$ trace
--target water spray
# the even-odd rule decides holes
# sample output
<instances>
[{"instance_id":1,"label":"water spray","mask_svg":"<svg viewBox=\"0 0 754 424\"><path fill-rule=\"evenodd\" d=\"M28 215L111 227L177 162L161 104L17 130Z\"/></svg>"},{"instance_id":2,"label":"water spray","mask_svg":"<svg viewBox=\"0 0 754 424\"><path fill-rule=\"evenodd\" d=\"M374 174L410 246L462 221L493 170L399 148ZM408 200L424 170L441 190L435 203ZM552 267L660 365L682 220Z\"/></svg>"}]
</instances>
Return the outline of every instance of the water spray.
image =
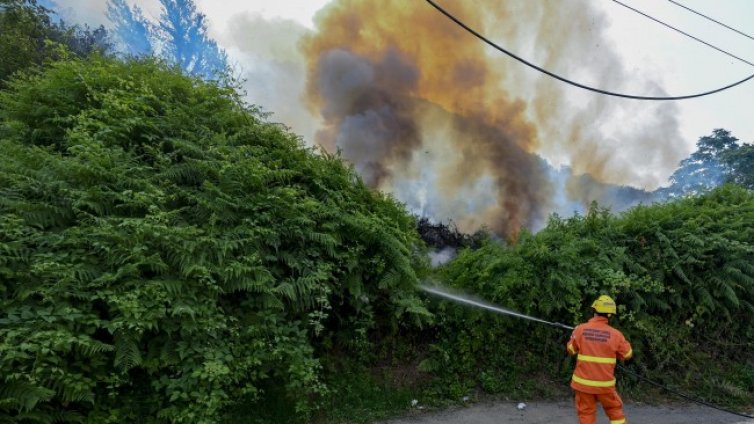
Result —
<instances>
[{"instance_id":1,"label":"water spray","mask_svg":"<svg viewBox=\"0 0 754 424\"><path fill-rule=\"evenodd\" d=\"M434 286L422 284L418 287L424 291L456 302L480 308L504 315L512 316L553 326L573 331L574 327L560 323L548 321L527 315L479 300L475 300L466 295L454 294L444 289Z\"/></svg>"}]
</instances>

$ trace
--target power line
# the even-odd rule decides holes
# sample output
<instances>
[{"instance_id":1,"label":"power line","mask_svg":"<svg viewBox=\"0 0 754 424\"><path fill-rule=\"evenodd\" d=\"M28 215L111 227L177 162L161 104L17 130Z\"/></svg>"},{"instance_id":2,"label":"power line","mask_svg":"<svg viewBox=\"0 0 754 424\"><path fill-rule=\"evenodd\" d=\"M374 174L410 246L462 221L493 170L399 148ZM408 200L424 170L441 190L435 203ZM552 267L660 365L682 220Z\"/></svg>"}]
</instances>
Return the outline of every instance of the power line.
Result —
<instances>
[{"instance_id":1,"label":"power line","mask_svg":"<svg viewBox=\"0 0 754 424\"><path fill-rule=\"evenodd\" d=\"M614 92L593 87L573 81L549 71L526 60L505 49L487 38L464 23L441 7L432 0L425 0L432 6L449 19L488 45L529 67L567 84L590 91L610 96L639 100L667 101L672 100L682 100L701 97L717 93L734 87L744 83L754 78L753 74L741 80L717 89L695 94L679 96L641 96Z\"/></svg>"},{"instance_id":2,"label":"power line","mask_svg":"<svg viewBox=\"0 0 754 424\"><path fill-rule=\"evenodd\" d=\"M748 61L724 50L705 41L664 22L645 13L622 2L618 0L611 0L614 2L630 10L656 22L660 24L692 39L718 51L729 56L749 65L754 67L754 63Z\"/></svg>"},{"instance_id":3,"label":"power line","mask_svg":"<svg viewBox=\"0 0 754 424\"><path fill-rule=\"evenodd\" d=\"M691 8L676 1L672 0L667 0L671 3L675 5L685 9L702 17L706 19L724 27L735 32L748 38L754 40L754 37L748 34L729 26L706 15Z\"/></svg>"}]
</instances>

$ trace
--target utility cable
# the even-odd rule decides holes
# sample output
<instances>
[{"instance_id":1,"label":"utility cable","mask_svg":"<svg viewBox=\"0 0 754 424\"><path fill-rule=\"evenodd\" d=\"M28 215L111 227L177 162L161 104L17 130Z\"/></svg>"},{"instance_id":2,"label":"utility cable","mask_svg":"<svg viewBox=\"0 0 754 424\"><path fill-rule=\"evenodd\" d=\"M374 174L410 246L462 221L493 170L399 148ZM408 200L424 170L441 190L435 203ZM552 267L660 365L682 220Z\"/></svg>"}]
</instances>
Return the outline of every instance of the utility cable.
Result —
<instances>
[{"instance_id":1,"label":"utility cable","mask_svg":"<svg viewBox=\"0 0 754 424\"><path fill-rule=\"evenodd\" d=\"M668 101L673 100L682 100L701 97L721 92L742 84L754 78L753 74L741 80L719 88L712 90L695 94L678 96L641 96L614 92L593 87L570 80L536 65L522 58L500 46L470 27L440 6L432 0L425 0L437 10L459 26L488 45L531 68L536 70L562 82L579 88L605 95L638 100Z\"/></svg>"},{"instance_id":2,"label":"utility cable","mask_svg":"<svg viewBox=\"0 0 754 424\"><path fill-rule=\"evenodd\" d=\"M501 314L524 319L560 328L566 330L573 330L575 327L560 323L548 321L521 313L479 300L470 299L466 296L451 293L444 289L434 286L423 284L418 286L423 291L460 303L478 307ZM620 364L616 364L618 369L641 380L687 400L705 406L724 412L746 418L754 418L754 415L749 415L730 410L693 397L663 385L630 370Z\"/></svg>"},{"instance_id":3,"label":"utility cable","mask_svg":"<svg viewBox=\"0 0 754 424\"><path fill-rule=\"evenodd\" d=\"M611 0L614 2L632 11L658 23L683 35L688 37L709 47L751 66L754 66L754 63L751 62L724 50L703 40L677 28L641 11L618 0Z\"/></svg>"},{"instance_id":4,"label":"utility cable","mask_svg":"<svg viewBox=\"0 0 754 424\"><path fill-rule=\"evenodd\" d=\"M670 393L692 402L694 402L707 407L731 414L746 418L754 418L754 415L750 415L741 413L715 405L700 399L695 398L651 380L637 373L630 370L624 366L616 364L618 369L625 373L630 375L647 383L662 389Z\"/></svg>"},{"instance_id":5,"label":"utility cable","mask_svg":"<svg viewBox=\"0 0 754 424\"><path fill-rule=\"evenodd\" d=\"M671 3L682 8L687 10L704 18L726 28L748 38L754 40L754 37L748 34L736 29L710 17L689 7L678 2L673 0L667 0Z\"/></svg>"}]
</instances>

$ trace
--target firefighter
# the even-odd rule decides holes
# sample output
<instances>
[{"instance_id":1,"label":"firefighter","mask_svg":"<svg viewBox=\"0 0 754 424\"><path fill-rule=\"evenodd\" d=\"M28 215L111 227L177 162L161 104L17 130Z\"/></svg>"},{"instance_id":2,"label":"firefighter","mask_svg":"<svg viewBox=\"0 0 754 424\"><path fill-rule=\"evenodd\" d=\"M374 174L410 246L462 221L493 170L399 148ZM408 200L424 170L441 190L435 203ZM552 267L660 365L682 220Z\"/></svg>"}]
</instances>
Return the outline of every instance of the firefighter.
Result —
<instances>
[{"instance_id":1,"label":"firefighter","mask_svg":"<svg viewBox=\"0 0 754 424\"><path fill-rule=\"evenodd\" d=\"M632 357L632 348L622 333L609 325L608 321L616 312L616 302L607 295L602 295L591 304L595 315L587 322L579 325L575 328L567 345L569 355L577 355L577 360L571 383L575 396L575 403L580 424L596 424L596 409L597 401L601 404L610 420L610 424L623 424L627 423L623 410L623 403L616 390L614 371L617 360L625 361Z\"/></svg>"}]
</instances>

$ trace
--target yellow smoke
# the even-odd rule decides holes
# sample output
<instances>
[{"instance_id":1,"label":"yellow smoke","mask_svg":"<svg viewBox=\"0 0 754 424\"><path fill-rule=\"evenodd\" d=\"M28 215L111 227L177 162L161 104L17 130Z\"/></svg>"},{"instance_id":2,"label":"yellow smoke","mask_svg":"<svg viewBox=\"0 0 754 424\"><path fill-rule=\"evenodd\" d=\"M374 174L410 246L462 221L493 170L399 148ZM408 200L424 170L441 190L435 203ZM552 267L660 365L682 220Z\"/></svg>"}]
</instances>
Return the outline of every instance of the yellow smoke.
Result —
<instances>
[{"instance_id":1,"label":"yellow smoke","mask_svg":"<svg viewBox=\"0 0 754 424\"><path fill-rule=\"evenodd\" d=\"M330 150L340 149L370 185L411 197L411 191L402 186L413 180L432 177L432 192L446 198L446 205L432 211L436 218L454 218L466 232L484 225L499 233L515 238L520 228L540 224L552 210L552 189L541 153L571 165L576 173L588 173L601 182L614 183L639 182L648 185L656 183L633 167L635 156L654 142L658 129L664 131L665 148L656 149L651 161L654 165L672 167L683 151L666 140L679 140L674 108L655 109L572 92L495 53L422 1L390 0L336 0L316 15L317 30L304 38L301 45L308 63L306 97L310 109L320 113L324 123L315 140ZM504 41L545 66L602 84L619 82L624 76L623 67L609 48L590 50L574 60L574 48L602 41L605 19L584 1L445 1L442 5L471 26ZM605 137L601 122L632 110L642 110L651 117L649 128ZM467 198L468 188L485 177L495 182L487 192L474 191L475 200ZM592 192L569 183L574 199ZM624 159L615 147L623 143L630 144Z\"/></svg>"}]
</instances>

